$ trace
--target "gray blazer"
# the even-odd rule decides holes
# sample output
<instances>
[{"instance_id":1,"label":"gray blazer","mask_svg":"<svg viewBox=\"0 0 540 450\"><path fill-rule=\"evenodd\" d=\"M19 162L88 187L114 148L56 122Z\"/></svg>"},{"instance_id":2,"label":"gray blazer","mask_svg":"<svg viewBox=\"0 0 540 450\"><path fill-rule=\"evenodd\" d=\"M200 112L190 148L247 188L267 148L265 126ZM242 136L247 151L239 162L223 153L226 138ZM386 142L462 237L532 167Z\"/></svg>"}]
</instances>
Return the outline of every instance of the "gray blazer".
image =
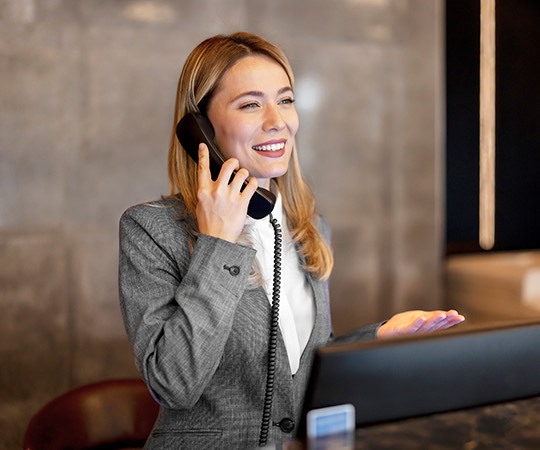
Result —
<instances>
[{"instance_id":1,"label":"gray blazer","mask_svg":"<svg viewBox=\"0 0 540 450\"><path fill-rule=\"evenodd\" d=\"M255 287L247 281L257 252L248 246L234 244L203 234L197 238L193 253L189 251L185 224L181 218L183 206L179 201L166 200L130 208L123 214L120 223L119 283L121 307L128 336L133 347L137 367L152 393L161 406L159 415L145 449L175 449L256 448L261 424L267 365L268 334L270 319L270 304L262 287ZM283 340L279 334L271 425L268 440L278 448L294 436L295 431L283 432L278 425L285 417L299 423L303 397L315 349L328 343L331 335L327 284L307 275L314 294L316 309L315 324L307 346L302 355L298 372L292 377ZM375 338L377 324L361 329L357 336L363 339ZM329 238L329 226L321 218L319 228Z\"/></svg>"}]
</instances>

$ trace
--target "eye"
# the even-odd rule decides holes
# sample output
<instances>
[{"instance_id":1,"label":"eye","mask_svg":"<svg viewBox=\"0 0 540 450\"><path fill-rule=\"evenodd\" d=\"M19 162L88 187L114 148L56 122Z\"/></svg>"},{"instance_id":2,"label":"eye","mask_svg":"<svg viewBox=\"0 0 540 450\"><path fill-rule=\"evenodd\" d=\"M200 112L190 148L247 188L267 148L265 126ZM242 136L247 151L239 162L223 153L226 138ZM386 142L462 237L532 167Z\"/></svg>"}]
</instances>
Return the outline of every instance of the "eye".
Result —
<instances>
[{"instance_id":1,"label":"eye","mask_svg":"<svg viewBox=\"0 0 540 450\"><path fill-rule=\"evenodd\" d=\"M250 109L255 108L259 105L255 102L250 102L252 103L247 103L240 106L240 109Z\"/></svg>"},{"instance_id":2,"label":"eye","mask_svg":"<svg viewBox=\"0 0 540 450\"><path fill-rule=\"evenodd\" d=\"M288 97L288 98L283 99L277 104L281 105L285 105L288 106L293 104L295 101L292 97Z\"/></svg>"}]
</instances>

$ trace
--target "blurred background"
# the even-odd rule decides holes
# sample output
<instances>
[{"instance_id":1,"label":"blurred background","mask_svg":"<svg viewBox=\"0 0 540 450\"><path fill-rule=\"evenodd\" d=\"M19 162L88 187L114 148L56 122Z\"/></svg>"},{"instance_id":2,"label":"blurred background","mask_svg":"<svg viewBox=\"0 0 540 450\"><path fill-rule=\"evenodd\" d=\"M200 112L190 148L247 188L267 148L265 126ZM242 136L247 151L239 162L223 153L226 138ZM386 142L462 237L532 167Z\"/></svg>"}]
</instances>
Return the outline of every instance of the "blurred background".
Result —
<instances>
[{"instance_id":1,"label":"blurred background","mask_svg":"<svg viewBox=\"0 0 540 450\"><path fill-rule=\"evenodd\" d=\"M296 76L296 96L300 122L297 144L306 177L318 200L318 209L332 224L336 265L331 281L333 327L338 334L406 309L456 307L457 301L446 296L445 183L445 3L441 0L271 0L80 0L0 0L0 360L0 449L19 449L29 417L43 404L67 389L101 379L137 376L120 315L117 288L118 218L127 207L169 193L166 165L177 79L186 57L194 46L210 35L244 30L262 35L286 51Z\"/></svg>"}]
</instances>

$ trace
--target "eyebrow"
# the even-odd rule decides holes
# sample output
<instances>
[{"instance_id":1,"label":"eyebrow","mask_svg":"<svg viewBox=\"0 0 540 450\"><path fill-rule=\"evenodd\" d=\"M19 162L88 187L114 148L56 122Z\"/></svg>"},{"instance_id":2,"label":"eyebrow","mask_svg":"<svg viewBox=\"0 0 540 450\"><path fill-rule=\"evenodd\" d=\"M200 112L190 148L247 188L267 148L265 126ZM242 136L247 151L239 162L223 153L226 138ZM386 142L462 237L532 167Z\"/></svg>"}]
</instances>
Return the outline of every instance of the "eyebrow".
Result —
<instances>
[{"instance_id":1,"label":"eyebrow","mask_svg":"<svg viewBox=\"0 0 540 450\"><path fill-rule=\"evenodd\" d=\"M251 91L244 92L233 98L232 101L233 102L243 97L249 96L258 97L264 97L265 95L262 91L258 91L255 90ZM291 88L289 85L278 90L278 95L280 95L288 91L293 92L292 86Z\"/></svg>"}]
</instances>

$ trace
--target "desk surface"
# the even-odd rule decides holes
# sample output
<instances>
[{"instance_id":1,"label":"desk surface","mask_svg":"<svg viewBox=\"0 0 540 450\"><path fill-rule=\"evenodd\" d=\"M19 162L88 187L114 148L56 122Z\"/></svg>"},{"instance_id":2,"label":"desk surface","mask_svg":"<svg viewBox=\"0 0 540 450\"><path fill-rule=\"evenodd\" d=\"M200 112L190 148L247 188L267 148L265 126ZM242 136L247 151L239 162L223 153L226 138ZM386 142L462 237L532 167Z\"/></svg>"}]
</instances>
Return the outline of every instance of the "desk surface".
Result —
<instances>
[{"instance_id":1,"label":"desk surface","mask_svg":"<svg viewBox=\"0 0 540 450\"><path fill-rule=\"evenodd\" d=\"M458 449L469 450L517 450L540 449L540 396L492 405L436 414L358 428L356 432L354 449L359 450L452 450ZM297 440L284 447L288 450L304 450L306 446ZM333 450L329 448L320 447L325 450Z\"/></svg>"},{"instance_id":2,"label":"desk surface","mask_svg":"<svg viewBox=\"0 0 540 450\"><path fill-rule=\"evenodd\" d=\"M493 405L437 414L382 424L363 427L356 430L355 449L456 449L540 449L540 397L536 397Z\"/></svg>"}]
</instances>

